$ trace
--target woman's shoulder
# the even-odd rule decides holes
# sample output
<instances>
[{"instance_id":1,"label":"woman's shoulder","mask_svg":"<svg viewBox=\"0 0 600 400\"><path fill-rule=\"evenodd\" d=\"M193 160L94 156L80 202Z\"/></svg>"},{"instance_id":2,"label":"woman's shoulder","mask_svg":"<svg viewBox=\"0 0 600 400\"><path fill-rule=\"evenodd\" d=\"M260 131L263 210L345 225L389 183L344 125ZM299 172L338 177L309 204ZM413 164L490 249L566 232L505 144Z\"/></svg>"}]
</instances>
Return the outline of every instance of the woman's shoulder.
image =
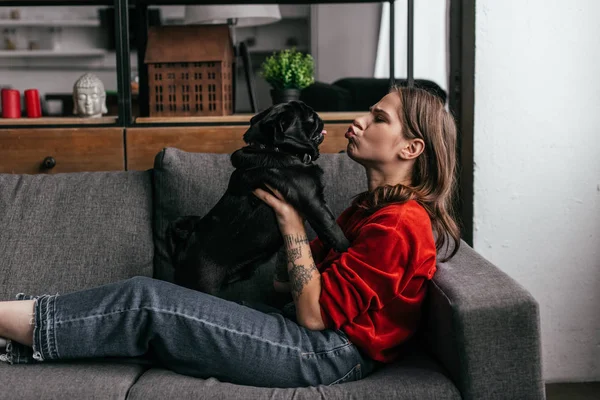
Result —
<instances>
[{"instance_id":1,"label":"woman's shoulder","mask_svg":"<svg viewBox=\"0 0 600 400\"><path fill-rule=\"evenodd\" d=\"M374 229L378 231L393 233L400 238L420 238L419 241L429 241L433 236L431 221L428 212L416 201L410 200L404 203L397 203L389 204L377 210L363 219L360 230L366 229L368 231Z\"/></svg>"},{"instance_id":2,"label":"woman's shoulder","mask_svg":"<svg viewBox=\"0 0 600 400\"><path fill-rule=\"evenodd\" d=\"M430 216L425 208L415 200L410 200L404 203L396 203L385 206L373 213L363 227L378 225L380 230L387 232L397 238L399 244L404 243L410 245L416 257L426 259L433 257L435 258L436 248Z\"/></svg>"},{"instance_id":3,"label":"woman's shoulder","mask_svg":"<svg viewBox=\"0 0 600 400\"><path fill-rule=\"evenodd\" d=\"M389 204L379 209L369 216L367 218L365 222L370 223L383 223L386 225L390 225L398 226L407 224L421 226L423 225L431 227L431 223L429 215L423 206L414 200L410 200L403 203L395 203Z\"/></svg>"},{"instance_id":4,"label":"woman's shoulder","mask_svg":"<svg viewBox=\"0 0 600 400\"><path fill-rule=\"evenodd\" d=\"M348 230L356 232L362 231L365 229L369 231L373 229L388 231L390 232L395 231L399 234L412 232L414 234L432 231L431 221L428 212L416 201L410 200L403 203L392 203L382 207L373 212L368 212L358 206L354 205L345 210L338 219L338 222L345 232Z\"/></svg>"}]
</instances>

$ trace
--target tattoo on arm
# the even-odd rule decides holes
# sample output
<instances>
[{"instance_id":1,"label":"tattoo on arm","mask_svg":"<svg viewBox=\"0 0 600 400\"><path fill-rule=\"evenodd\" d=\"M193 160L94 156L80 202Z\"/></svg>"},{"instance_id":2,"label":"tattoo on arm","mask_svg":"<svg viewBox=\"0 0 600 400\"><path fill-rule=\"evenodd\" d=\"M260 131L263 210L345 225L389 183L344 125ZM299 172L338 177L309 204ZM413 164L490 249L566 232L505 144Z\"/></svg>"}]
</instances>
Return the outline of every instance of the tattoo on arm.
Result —
<instances>
[{"instance_id":1,"label":"tattoo on arm","mask_svg":"<svg viewBox=\"0 0 600 400\"><path fill-rule=\"evenodd\" d=\"M295 245L310 244L306 235L295 234L295 235L291 234L293 235L285 235L283 236L284 242L286 249L289 249Z\"/></svg>"},{"instance_id":2,"label":"tattoo on arm","mask_svg":"<svg viewBox=\"0 0 600 400\"><path fill-rule=\"evenodd\" d=\"M317 269L314 263L307 266L296 264L292 262L292 266L289 272L291 284L291 292L294 299L298 299L307 283L311 280L312 272Z\"/></svg>"},{"instance_id":3,"label":"tattoo on arm","mask_svg":"<svg viewBox=\"0 0 600 400\"><path fill-rule=\"evenodd\" d=\"M288 248L287 251L288 262L293 262L301 258L302 256L302 251L301 247L296 247L298 248Z\"/></svg>"},{"instance_id":4,"label":"tattoo on arm","mask_svg":"<svg viewBox=\"0 0 600 400\"><path fill-rule=\"evenodd\" d=\"M307 284L311 281L313 271L317 271L316 265L311 261L307 266L307 261L301 261L305 255L310 256L310 248L303 247L309 245L309 241L306 234L290 234L283 236L287 260L288 271L291 293L295 300L299 298Z\"/></svg>"}]
</instances>

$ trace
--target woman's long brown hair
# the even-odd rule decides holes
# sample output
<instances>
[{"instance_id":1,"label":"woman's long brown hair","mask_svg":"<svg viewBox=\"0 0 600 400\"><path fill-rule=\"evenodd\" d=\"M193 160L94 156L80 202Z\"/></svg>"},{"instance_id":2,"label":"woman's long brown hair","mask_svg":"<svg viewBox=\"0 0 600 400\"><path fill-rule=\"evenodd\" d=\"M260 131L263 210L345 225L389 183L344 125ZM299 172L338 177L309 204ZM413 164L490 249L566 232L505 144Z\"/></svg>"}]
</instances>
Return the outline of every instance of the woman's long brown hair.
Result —
<instances>
[{"instance_id":1,"label":"woman's long brown hair","mask_svg":"<svg viewBox=\"0 0 600 400\"><path fill-rule=\"evenodd\" d=\"M420 138L426 143L423 153L417 157L414 165L411 185L380 186L373 190L358 194L354 200L355 204L371 213L391 203L403 203L413 199L422 205L429 215L436 238L436 248L438 252L450 243L448 241L451 237L454 243L452 254L440 261L444 262L455 256L460 244L460 230L454 218L453 202L456 191L456 127L454 119L446 110L441 100L436 96L422 89L401 87L396 86L391 89L390 93L395 92L400 96L401 103L398 112L404 135L407 139Z\"/></svg>"}]
</instances>

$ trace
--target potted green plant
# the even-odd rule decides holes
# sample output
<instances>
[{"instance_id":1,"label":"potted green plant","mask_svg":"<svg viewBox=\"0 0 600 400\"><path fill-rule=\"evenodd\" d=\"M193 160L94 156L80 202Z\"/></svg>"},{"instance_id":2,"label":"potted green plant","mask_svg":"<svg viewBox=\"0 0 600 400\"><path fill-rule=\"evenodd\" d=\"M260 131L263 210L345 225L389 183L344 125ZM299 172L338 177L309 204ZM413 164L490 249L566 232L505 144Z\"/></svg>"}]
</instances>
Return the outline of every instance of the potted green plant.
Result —
<instances>
[{"instance_id":1,"label":"potted green plant","mask_svg":"<svg viewBox=\"0 0 600 400\"><path fill-rule=\"evenodd\" d=\"M260 73L271 86L271 96L274 104L282 103L293 100L298 100L300 96L300 90L310 85L314 82L314 60L310 54L304 54L294 49L287 49L275 53L267 58L262 64Z\"/></svg>"}]
</instances>

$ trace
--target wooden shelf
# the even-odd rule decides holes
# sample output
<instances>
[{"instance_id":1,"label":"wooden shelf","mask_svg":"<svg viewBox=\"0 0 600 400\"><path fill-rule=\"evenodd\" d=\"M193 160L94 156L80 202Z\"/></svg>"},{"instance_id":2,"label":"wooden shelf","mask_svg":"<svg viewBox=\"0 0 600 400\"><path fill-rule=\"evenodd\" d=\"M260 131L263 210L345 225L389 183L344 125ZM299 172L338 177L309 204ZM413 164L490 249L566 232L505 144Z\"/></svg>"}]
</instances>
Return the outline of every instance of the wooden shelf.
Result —
<instances>
[{"instance_id":1,"label":"wooden shelf","mask_svg":"<svg viewBox=\"0 0 600 400\"><path fill-rule=\"evenodd\" d=\"M174 147L188 152L217 153L229 154L246 145L243 140L243 134L247 130L247 126L177 126L161 127L141 126L126 128L126 140L127 170L145 170L153 167L155 156L165 147ZM319 148L321 154L330 153L336 153L347 150L348 140L344 137L348 124L326 124L328 133Z\"/></svg>"},{"instance_id":2,"label":"wooden shelf","mask_svg":"<svg viewBox=\"0 0 600 400\"><path fill-rule=\"evenodd\" d=\"M325 121L346 121L351 122L356 118L362 115L367 113L367 111L362 112L358 111L353 111L349 112L318 112L319 116Z\"/></svg>"},{"instance_id":3,"label":"wooden shelf","mask_svg":"<svg viewBox=\"0 0 600 400\"><path fill-rule=\"evenodd\" d=\"M167 123L218 123L222 124L231 123L249 122L254 114L233 114L235 115L221 116L186 117L140 117L136 118L136 123L140 124ZM330 121L346 121L350 122L362 114L366 113L366 110L364 113L358 112L319 112L319 115L325 122Z\"/></svg>"},{"instance_id":4,"label":"wooden shelf","mask_svg":"<svg viewBox=\"0 0 600 400\"><path fill-rule=\"evenodd\" d=\"M83 49L81 50L68 51L50 50L0 50L0 58L28 58L39 57L50 58L57 57L55 58L70 57L104 57L107 53L107 51L102 49Z\"/></svg>"},{"instance_id":5,"label":"wooden shelf","mask_svg":"<svg viewBox=\"0 0 600 400\"><path fill-rule=\"evenodd\" d=\"M20 19L16 20L6 19L0 19L0 27L60 27L58 28L67 27L100 27L100 20L96 19L91 19L87 20L83 19L79 20L46 20Z\"/></svg>"},{"instance_id":6,"label":"wooden shelf","mask_svg":"<svg viewBox=\"0 0 600 400\"><path fill-rule=\"evenodd\" d=\"M103 124L112 124L117 122L117 116L106 116L99 118L58 117L28 118L25 116L17 119L0 118L0 126L5 125L57 125L80 124L90 125ZM248 123L254 114L233 114L235 115L223 116L189 117L138 117L135 123L140 124L199 123L214 123L218 124L237 123ZM350 122L363 113L357 112L322 112L318 113L325 122Z\"/></svg>"},{"instance_id":7,"label":"wooden shelf","mask_svg":"<svg viewBox=\"0 0 600 400\"><path fill-rule=\"evenodd\" d=\"M297 0L261 0L254 3L247 0L227 0L225 4L276 4L313 4L336 3L370 3L381 2L381 0L329 0L323 1ZM190 4L197 5L209 5L222 4L215 0L130 0L130 4L141 3L151 5L186 5Z\"/></svg>"},{"instance_id":8,"label":"wooden shelf","mask_svg":"<svg viewBox=\"0 0 600 400\"><path fill-rule=\"evenodd\" d=\"M103 6L110 6L114 5L114 0L3 0L0 2L0 6L22 7L29 6L90 6L94 5Z\"/></svg>"},{"instance_id":9,"label":"wooden shelf","mask_svg":"<svg viewBox=\"0 0 600 400\"><path fill-rule=\"evenodd\" d=\"M118 118L114 116L106 116L99 118L89 118L67 117L52 117L30 118L24 117L16 119L8 118L0 118L0 126L5 125L58 125L81 124L89 125L106 124L115 124Z\"/></svg>"}]
</instances>

